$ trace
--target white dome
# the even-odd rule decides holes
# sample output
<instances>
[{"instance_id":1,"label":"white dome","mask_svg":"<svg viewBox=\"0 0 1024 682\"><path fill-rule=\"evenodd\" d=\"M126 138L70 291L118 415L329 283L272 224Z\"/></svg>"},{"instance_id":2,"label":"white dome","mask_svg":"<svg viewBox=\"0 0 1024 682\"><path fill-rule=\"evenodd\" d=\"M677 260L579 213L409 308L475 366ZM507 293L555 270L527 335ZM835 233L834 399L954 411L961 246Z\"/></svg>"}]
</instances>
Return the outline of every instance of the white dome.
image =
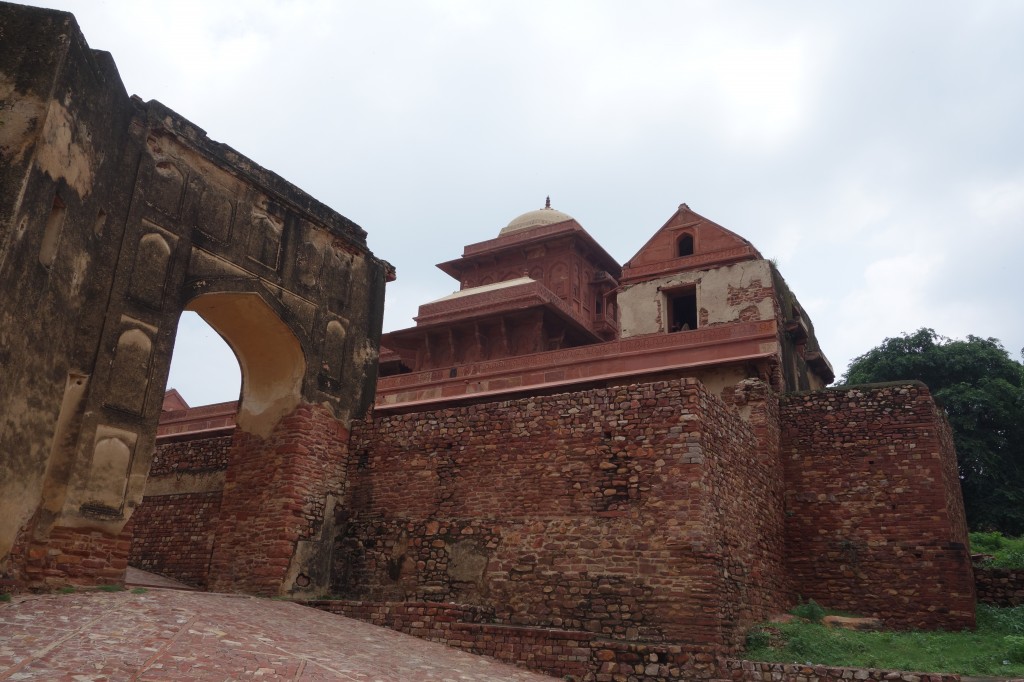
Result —
<instances>
[{"instance_id":1,"label":"white dome","mask_svg":"<svg viewBox=\"0 0 1024 682\"><path fill-rule=\"evenodd\" d=\"M545 207L541 209L530 211L519 216L514 219L505 227L501 229L499 236L505 235L534 227L559 223L574 219L571 216L550 207L550 199L547 199Z\"/></svg>"}]
</instances>

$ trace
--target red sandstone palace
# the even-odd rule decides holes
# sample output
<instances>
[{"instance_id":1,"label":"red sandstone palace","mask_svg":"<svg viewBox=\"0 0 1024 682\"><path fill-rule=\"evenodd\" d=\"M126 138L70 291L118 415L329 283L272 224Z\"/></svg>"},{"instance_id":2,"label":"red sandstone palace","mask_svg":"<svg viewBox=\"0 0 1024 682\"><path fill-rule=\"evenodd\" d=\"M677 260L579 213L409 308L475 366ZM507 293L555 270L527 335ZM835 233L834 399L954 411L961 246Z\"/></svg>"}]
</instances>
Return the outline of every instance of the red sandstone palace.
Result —
<instances>
[{"instance_id":1,"label":"red sandstone palace","mask_svg":"<svg viewBox=\"0 0 1024 682\"><path fill-rule=\"evenodd\" d=\"M376 407L378 411L418 409L471 396L480 399L683 376L697 377L717 393L747 377L762 378L779 392L822 388L834 379L831 367L819 349L810 322L775 268L747 241L682 205L631 260L620 266L577 221L547 203L545 207L514 218L495 238L466 246L461 257L437 266L460 282L459 292L421 306L414 327L383 335Z\"/></svg>"}]
</instances>

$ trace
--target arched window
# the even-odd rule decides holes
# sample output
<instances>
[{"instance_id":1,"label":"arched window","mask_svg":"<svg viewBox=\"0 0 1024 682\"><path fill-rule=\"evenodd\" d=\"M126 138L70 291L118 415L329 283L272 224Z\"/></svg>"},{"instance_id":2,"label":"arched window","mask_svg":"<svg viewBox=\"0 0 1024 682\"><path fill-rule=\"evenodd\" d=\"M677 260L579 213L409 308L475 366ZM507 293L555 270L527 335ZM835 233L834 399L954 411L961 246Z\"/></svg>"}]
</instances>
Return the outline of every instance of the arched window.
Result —
<instances>
[{"instance_id":1,"label":"arched window","mask_svg":"<svg viewBox=\"0 0 1024 682\"><path fill-rule=\"evenodd\" d=\"M679 238L677 244L677 257L683 257L691 255L694 253L694 240L692 234L684 233Z\"/></svg>"}]
</instances>

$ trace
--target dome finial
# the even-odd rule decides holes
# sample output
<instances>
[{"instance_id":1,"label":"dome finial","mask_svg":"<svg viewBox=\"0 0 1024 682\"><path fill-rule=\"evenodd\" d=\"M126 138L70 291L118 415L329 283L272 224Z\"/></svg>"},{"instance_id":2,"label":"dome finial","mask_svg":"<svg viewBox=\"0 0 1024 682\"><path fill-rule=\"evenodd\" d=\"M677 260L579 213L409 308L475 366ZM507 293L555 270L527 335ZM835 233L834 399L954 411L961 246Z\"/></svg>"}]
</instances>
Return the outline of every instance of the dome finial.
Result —
<instances>
[{"instance_id":1,"label":"dome finial","mask_svg":"<svg viewBox=\"0 0 1024 682\"><path fill-rule=\"evenodd\" d=\"M550 196L547 196L546 198L545 207L546 209L550 209L551 207Z\"/></svg>"}]
</instances>

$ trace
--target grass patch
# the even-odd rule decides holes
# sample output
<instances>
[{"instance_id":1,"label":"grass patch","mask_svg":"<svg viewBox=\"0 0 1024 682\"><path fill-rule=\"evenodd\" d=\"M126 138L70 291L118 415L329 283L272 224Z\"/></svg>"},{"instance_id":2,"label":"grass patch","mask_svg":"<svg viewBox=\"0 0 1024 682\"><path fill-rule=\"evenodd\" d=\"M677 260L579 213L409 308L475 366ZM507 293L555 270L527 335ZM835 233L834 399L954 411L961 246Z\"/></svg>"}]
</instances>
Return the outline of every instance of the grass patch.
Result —
<instances>
[{"instance_id":1,"label":"grass patch","mask_svg":"<svg viewBox=\"0 0 1024 682\"><path fill-rule=\"evenodd\" d=\"M991 675L1007 677L1024 677L1024 607L1000 608L979 604L977 608L977 630L958 632L887 632L868 632L832 629L816 623L801 621L756 626L748 635L745 658L763 661L855 667L867 667L908 671L958 673L964 675Z\"/></svg>"},{"instance_id":2,"label":"grass patch","mask_svg":"<svg viewBox=\"0 0 1024 682\"><path fill-rule=\"evenodd\" d=\"M0 602L11 602L12 598L12 595L8 593L0 593Z\"/></svg>"},{"instance_id":3,"label":"grass patch","mask_svg":"<svg viewBox=\"0 0 1024 682\"><path fill-rule=\"evenodd\" d=\"M133 594L143 594L145 593L149 591L145 588L141 587L136 587L131 590L132 595Z\"/></svg>"},{"instance_id":4,"label":"grass patch","mask_svg":"<svg viewBox=\"0 0 1024 682\"><path fill-rule=\"evenodd\" d=\"M98 585L96 589L103 592L120 592L125 590L124 586L117 584L106 584L102 585Z\"/></svg>"},{"instance_id":5,"label":"grass patch","mask_svg":"<svg viewBox=\"0 0 1024 682\"><path fill-rule=\"evenodd\" d=\"M970 545L972 553L979 553L993 555L992 559L981 564L999 568L1024 569L1024 537L1016 538L1003 536L999 531L979 532L970 533Z\"/></svg>"},{"instance_id":6,"label":"grass patch","mask_svg":"<svg viewBox=\"0 0 1024 682\"><path fill-rule=\"evenodd\" d=\"M76 592L76 588L72 586L64 586L57 591L61 594L71 594Z\"/></svg>"}]
</instances>

